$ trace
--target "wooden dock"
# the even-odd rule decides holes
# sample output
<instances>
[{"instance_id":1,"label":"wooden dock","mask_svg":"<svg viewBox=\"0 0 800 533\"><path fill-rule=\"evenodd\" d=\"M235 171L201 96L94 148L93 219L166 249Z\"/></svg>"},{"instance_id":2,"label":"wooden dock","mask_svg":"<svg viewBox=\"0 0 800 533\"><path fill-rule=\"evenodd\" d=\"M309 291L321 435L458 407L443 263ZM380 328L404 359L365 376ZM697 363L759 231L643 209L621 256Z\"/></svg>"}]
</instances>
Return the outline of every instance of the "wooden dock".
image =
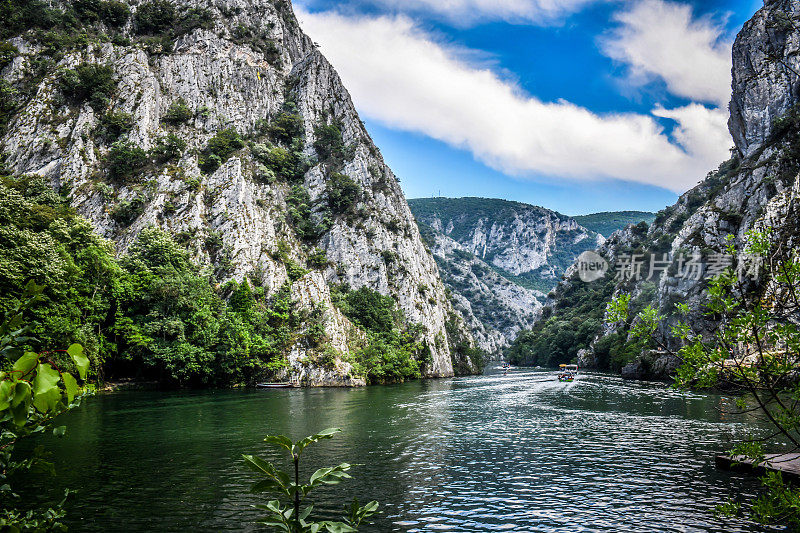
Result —
<instances>
[{"instance_id":1,"label":"wooden dock","mask_svg":"<svg viewBox=\"0 0 800 533\"><path fill-rule=\"evenodd\" d=\"M761 475L768 471L782 472L784 479L793 481L800 482L800 453L787 453L785 454L765 454L765 461L755 466L752 460L740 455L716 455L715 460L716 466L721 469L736 471L750 472Z\"/></svg>"}]
</instances>

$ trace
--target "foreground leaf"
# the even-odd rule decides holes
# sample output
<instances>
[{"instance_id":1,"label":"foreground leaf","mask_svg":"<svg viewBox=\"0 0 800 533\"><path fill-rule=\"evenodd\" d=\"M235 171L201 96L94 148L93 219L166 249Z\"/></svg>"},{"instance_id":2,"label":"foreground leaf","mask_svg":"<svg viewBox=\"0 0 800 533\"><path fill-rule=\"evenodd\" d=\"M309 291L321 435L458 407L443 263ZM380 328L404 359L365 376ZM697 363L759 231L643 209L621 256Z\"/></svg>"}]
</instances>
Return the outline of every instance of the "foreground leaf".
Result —
<instances>
[{"instance_id":1,"label":"foreground leaf","mask_svg":"<svg viewBox=\"0 0 800 533\"><path fill-rule=\"evenodd\" d=\"M83 348L80 344L74 343L67 350L67 352L71 357L77 368L81 379L85 381L90 362L84 353Z\"/></svg>"}]
</instances>

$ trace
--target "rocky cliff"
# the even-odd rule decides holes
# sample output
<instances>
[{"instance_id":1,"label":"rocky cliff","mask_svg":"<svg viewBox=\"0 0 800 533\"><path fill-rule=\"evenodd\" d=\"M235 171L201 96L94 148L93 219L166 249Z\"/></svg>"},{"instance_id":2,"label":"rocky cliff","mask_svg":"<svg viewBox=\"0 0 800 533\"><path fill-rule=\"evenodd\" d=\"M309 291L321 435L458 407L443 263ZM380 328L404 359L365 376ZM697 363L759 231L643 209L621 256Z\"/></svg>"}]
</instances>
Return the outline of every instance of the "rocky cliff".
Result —
<instances>
[{"instance_id":1,"label":"rocky cliff","mask_svg":"<svg viewBox=\"0 0 800 533\"><path fill-rule=\"evenodd\" d=\"M554 287L564 271L581 252L593 248L603 240L600 235L577 224L573 219L540 207L498 199L472 198L409 199L409 204L436 259L446 286L451 291L457 308L464 316L478 344L489 353L496 354L513 342L519 332L532 326L549 291Z\"/></svg>"},{"instance_id":2,"label":"rocky cliff","mask_svg":"<svg viewBox=\"0 0 800 533\"><path fill-rule=\"evenodd\" d=\"M736 145L731 159L712 172L697 186L680 197L677 203L660 212L651 226L634 226L614 234L597 250L613 267L632 254L641 254L643 275L639 279L615 280L613 271L591 285L580 281L576 265L567 272L567 280L559 286L544 319L555 323L580 305L572 297L578 290L598 295L597 318L602 318L604 305L613 294L630 293L639 307L651 302L667 317L675 314L675 303L687 303L692 311L695 327L709 319L701 313L709 279L727 265L747 274L747 258L741 255L726 259L726 247L730 238L738 250L743 250L748 230L772 228L778 240L792 247L798 246L798 195L800 187L800 111L797 107L800 84L800 24L800 2L793 0L769 1L746 23L736 39L733 49L733 80L729 127ZM571 357L579 352L582 364L620 368L638 355L624 352L626 332L599 323L571 346ZM702 269L701 276L680 275L687 267L680 258L697 257ZM651 261L663 259L668 254L668 262L649 276ZM639 360L632 365L665 368L673 366ZM744 276L757 286L767 280ZM633 374L648 376L653 374L629 368ZM665 328L662 333L668 341L670 332Z\"/></svg>"},{"instance_id":3,"label":"rocky cliff","mask_svg":"<svg viewBox=\"0 0 800 533\"><path fill-rule=\"evenodd\" d=\"M434 254L446 287L450 292L455 307L464 318L478 346L490 355L497 355L513 341L521 330L531 327L539 313L546 295L542 292L526 288L501 275L496 268L472 254L460 243L424 224L419 222L420 230L424 239Z\"/></svg>"},{"instance_id":4,"label":"rocky cliff","mask_svg":"<svg viewBox=\"0 0 800 533\"><path fill-rule=\"evenodd\" d=\"M428 198L409 200L416 219L458 243L467 251L495 268L502 274L522 285L546 293L555 285L564 271L582 251L592 249L604 240L602 236L585 228L569 217L541 207L499 199L473 198Z\"/></svg>"},{"instance_id":5,"label":"rocky cliff","mask_svg":"<svg viewBox=\"0 0 800 533\"><path fill-rule=\"evenodd\" d=\"M197 261L214 267L221 280L249 278L273 292L291 278L293 297L306 306L326 305L325 330L341 359L333 371L301 365L303 347L293 350L290 361L301 374L315 384L348 382L349 366L344 360L358 334L331 302L330 286L344 283L355 289L365 286L394 297L408 322L422 325L431 356L425 370L427 376L450 376L455 370L476 371L471 361L452 350L454 331L462 345L473 343L447 298L434 258L425 247L397 180L368 135L337 72L302 31L287 0L177 0L173 2L75 2L75 9L96 5L99 30L67 43L51 43L45 30L19 31L3 47L2 81L14 95L4 100L1 148L12 173L45 175L54 187L70 195L73 205L124 253L144 227L159 226L187 244ZM113 29L113 9L129 9L132 16ZM163 14L173 9L172 23L163 24Z\"/></svg>"}]
</instances>

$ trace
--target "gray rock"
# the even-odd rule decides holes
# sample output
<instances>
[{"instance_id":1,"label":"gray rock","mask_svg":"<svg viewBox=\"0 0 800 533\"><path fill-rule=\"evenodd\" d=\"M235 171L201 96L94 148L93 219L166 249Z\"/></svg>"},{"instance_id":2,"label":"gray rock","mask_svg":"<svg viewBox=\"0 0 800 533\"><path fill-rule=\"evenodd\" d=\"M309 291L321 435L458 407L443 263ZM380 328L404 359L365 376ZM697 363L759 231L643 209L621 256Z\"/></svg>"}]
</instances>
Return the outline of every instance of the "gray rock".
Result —
<instances>
[{"instance_id":1,"label":"gray rock","mask_svg":"<svg viewBox=\"0 0 800 533\"><path fill-rule=\"evenodd\" d=\"M643 364L639 361L635 361L624 366L621 370L621 375L623 379L636 380L640 380L644 379L646 375L645 370Z\"/></svg>"}]
</instances>

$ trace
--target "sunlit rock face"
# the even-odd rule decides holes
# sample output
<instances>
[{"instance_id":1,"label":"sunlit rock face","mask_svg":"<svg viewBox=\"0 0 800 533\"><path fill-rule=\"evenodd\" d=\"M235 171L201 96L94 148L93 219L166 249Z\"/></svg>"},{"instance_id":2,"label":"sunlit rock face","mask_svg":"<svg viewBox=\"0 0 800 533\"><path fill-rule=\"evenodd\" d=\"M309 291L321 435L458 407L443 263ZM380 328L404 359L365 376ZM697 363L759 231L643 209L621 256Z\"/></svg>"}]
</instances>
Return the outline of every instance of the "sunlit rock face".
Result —
<instances>
[{"instance_id":1,"label":"sunlit rock face","mask_svg":"<svg viewBox=\"0 0 800 533\"><path fill-rule=\"evenodd\" d=\"M224 0L210 3L184 0L175 2L179 9L208 8L213 15L213 23L177 38L169 52L152 53L135 44L95 43L66 57L40 81L34 96L11 122L2 140L2 149L9 154L7 165L15 172L45 175L53 186L69 193L74 206L124 253L142 229L154 224L187 242L197 261L225 271L222 278L253 278L273 292L287 280L287 265L276 251L282 242L291 260L303 266L315 246L325 251L329 263L294 282L293 294L304 304L323 303L328 310L324 324L343 360L348 352L351 324L332 307L329 285L347 282L354 290L365 285L395 298L409 322L423 324L432 359L425 372L432 377L453 375L454 367L474 372L471 361L454 361L444 323L454 315L433 257L426 249L398 183L366 131L338 74L299 26L290 3L284 0ZM233 126L243 137L256 136L259 122L273 118L290 99L303 119L305 138L302 150L312 164L301 180L310 195L313 220L321 223L330 173L317 160L314 130L320 124L339 124L347 154L339 169L361 187L357 202L346 216L334 216L321 236L312 242L302 240L286 218L291 186L286 180L268 182L256 176L260 171L249 146L240 149L210 174L199 169L199 154L217 132ZM110 148L95 135L100 118L90 105L69 106L58 90L59 72L82 63L111 65L117 87L109 108L133 116L133 127L126 139L147 151L168 134L176 135L187 144L181 159L149 167L132 184L107 180L104 159ZM24 77L37 54L37 47L19 38L12 40L21 53L1 73L7 81ZM314 384L347 382L350 366L342 360L333 372L306 369ZM169 125L162 120L169 107L181 98L194 115L185 124ZM131 203L139 208L124 224L114 214ZM303 350L299 345L291 360L302 360ZM459 333L472 342L458 318ZM221 238L220 244L210 248L211 236Z\"/></svg>"},{"instance_id":2,"label":"sunlit rock face","mask_svg":"<svg viewBox=\"0 0 800 533\"><path fill-rule=\"evenodd\" d=\"M521 330L530 328L538 316L546 295L557 283L564 271L581 252L592 249L604 240L602 236L579 225L574 219L537 206L503 200L479 198L426 198L409 200L411 208L436 259L446 286L451 290L456 307L464 316L478 345L491 354L498 354L512 342Z\"/></svg>"},{"instance_id":3,"label":"sunlit rock face","mask_svg":"<svg viewBox=\"0 0 800 533\"><path fill-rule=\"evenodd\" d=\"M800 62L800 35L796 30L797 22L794 18L800 9L799 0L774 0L765 2L765 7L761 9L746 23L734 42L733 51L733 93L730 106L729 128L737 147L744 156L751 156L767 141L776 120L783 116L795 103L800 93Z\"/></svg>"}]
</instances>

